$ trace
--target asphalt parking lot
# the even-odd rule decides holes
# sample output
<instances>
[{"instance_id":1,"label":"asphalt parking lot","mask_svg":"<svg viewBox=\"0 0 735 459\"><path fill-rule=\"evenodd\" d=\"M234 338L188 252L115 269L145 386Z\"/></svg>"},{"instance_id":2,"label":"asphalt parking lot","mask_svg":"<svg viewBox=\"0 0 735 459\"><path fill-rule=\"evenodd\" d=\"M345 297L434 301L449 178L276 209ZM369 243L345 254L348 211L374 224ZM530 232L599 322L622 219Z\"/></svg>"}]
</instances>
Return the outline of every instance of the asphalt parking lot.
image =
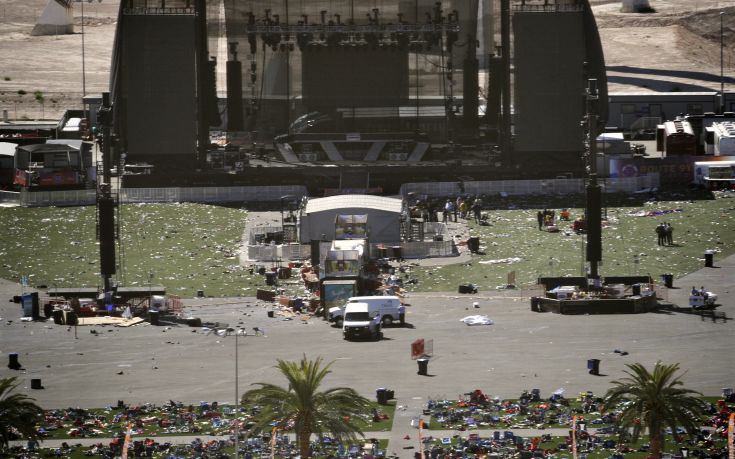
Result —
<instances>
[{"instance_id":1,"label":"asphalt parking lot","mask_svg":"<svg viewBox=\"0 0 735 459\"><path fill-rule=\"evenodd\" d=\"M410 294L406 327L386 328L381 342L349 342L342 339L341 331L318 318L286 320L278 315L269 319L267 312L272 306L250 298L234 299L208 298L187 300L186 313L223 326L243 327L249 335L237 338L240 393L255 381L279 382L274 366L276 359L298 359L304 354L334 362L326 384L350 386L372 398L377 387L393 388L400 404L415 404L429 397L453 397L476 388L501 397L517 397L523 389L539 388L544 395L563 387L568 395L587 390L603 392L613 379L621 377L626 363L679 362L687 372L683 379L687 386L713 396L733 384L733 307L732 278L735 256L721 261L716 269L704 269L675 282L683 288L667 291L669 300L685 307L689 285L706 285L720 294L720 317L699 316L684 308L637 315L592 315L570 316L530 312L528 291L481 292L477 295L441 294ZM12 371L2 365L0 376L16 376L43 407L101 407L122 399L129 403L214 400L231 403L235 396L235 336L224 337L182 324L165 322L159 327L143 324L127 328L95 326L72 328L47 322L20 322L20 307L6 299L0 308L0 349L4 355L17 351L23 371ZM419 338L432 339L434 351L427 376L417 375L417 363L410 358L410 343ZM496 323L485 326L466 326L459 319L472 314L485 314ZM600 377L587 374L585 361L592 358L601 359ZM31 378L41 378L44 390L29 390ZM10 298L16 285L3 281L4 298ZM265 336L252 336L255 327L265 331Z\"/></svg>"},{"instance_id":2,"label":"asphalt parking lot","mask_svg":"<svg viewBox=\"0 0 735 459\"><path fill-rule=\"evenodd\" d=\"M20 322L20 306L9 301L20 292L20 286L0 279L0 346L3 357L17 351L23 370L13 371L2 365L0 377L18 376L22 391L29 393L43 408L104 407L123 399L127 403L163 403L172 400L195 404L203 400L231 403L254 382L286 383L273 368L277 359L295 360L304 355L334 363L324 386L350 386L371 399L379 386L394 390L398 406L392 430L388 435L392 455L411 457L416 435L411 425L429 398L453 398L477 388L490 395L516 398L525 389L539 388L543 397L562 387L569 398L588 390L601 395L615 378L624 377L625 364L640 362L651 367L656 361L681 363L685 385L708 395L719 395L722 388L733 387L735 378L732 344L735 310L735 255L674 281L676 288L660 292L673 305L654 313L631 315L590 315L568 316L530 311L530 291L508 290L469 295L424 293L410 295L407 316L408 327L386 327L382 341L349 342L342 339L341 331L319 318L285 320L284 316L267 317L273 306L250 298L206 298L186 300L186 313L222 327L244 328L247 336L225 336L173 322L154 327L146 323L128 328L94 326L66 327L47 322ZM686 306L690 285L703 285L719 294L718 315L696 315ZM417 375L417 363L410 358L410 345L417 338L432 339L434 354L429 363L428 376ZM474 314L487 315L495 324L483 326L467 326L459 319ZM599 376L589 375L586 366L587 359L601 359ZM238 389L235 388L235 345L238 350ZM41 379L43 390L29 388L33 378ZM265 336L253 336L255 327L265 332Z\"/></svg>"}]
</instances>

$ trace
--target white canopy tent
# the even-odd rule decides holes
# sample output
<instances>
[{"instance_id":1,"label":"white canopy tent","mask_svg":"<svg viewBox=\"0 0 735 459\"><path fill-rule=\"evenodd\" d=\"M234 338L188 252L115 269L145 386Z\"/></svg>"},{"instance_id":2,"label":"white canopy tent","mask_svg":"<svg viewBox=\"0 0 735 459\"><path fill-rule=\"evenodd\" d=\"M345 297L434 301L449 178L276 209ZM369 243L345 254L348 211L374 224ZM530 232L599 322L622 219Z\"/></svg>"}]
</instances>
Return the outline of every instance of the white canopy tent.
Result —
<instances>
[{"instance_id":1,"label":"white canopy tent","mask_svg":"<svg viewBox=\"0 0 735 459\"><path fill-rule=\"evenodd\" d=\"M308 243L313 240L335 240L335 224L338 216L353 215L367 216L367 237L371 243L400 243L400 228L402 208L402 200L398 198L392 198L369 195L339 195L309 200L301 217L300 224L300 238L302 243Z\"/></svg>"}]
</instances>

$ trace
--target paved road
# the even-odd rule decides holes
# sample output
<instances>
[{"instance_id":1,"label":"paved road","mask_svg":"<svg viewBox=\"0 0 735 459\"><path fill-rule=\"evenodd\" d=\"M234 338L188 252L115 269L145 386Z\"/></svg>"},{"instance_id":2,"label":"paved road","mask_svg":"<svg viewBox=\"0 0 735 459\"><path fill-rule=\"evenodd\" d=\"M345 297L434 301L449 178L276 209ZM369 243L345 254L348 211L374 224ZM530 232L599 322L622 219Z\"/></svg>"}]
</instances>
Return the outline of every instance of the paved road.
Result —
<instances>
[{"instance_id":1,"label":"paved road","mask_svg":"<svg viewBox=\"0 0 735 459\"><path fill-rule=\"evenodd\" d=\"M37 399L46 408L75 406L98 407L114 404L119 398L129 403L166 403L170 398L187 404L205 400L231 404L235 397L234 350L238 344L239 394L258 381L286 382L273 367L276 360L320 356L333 363L325 386L350 386L371 399L379 386L395 390L398 405L407 407L397 412L390 438L390 451L402 457L413 456L402 448L416 446L411 420L419 415L429 398L452 398L478 388L488 394L516 398L525 389L539 388L543 397L562 387L570 398L582 390L602 394L630 363L679 362L686 373L682 378L687 386L709 395L720 395L722 387L733 387L735 358L731 349L735 311L735 256L715 260L716 267L702 269L675 281L676 288L665 293L676 306L654 314L566 316L530 312L529 299L514 291L492 292L469 296L453 294L411 294L407 315L410 328L388 328L381 342L349 342L342 340L340 331L319 319L268 318L266 312L273 307L250 298L220 299L207 298L187 300L187 314L224 325L264 329L267 336L221 337L175 323L154 327L147 324L128 328L78 327L76 339L74 330L48 322L21 323L19 306L5 300L0 305L0 353L19 352L24 371L12 371L2 365L0 377L19 376L21 389ZM720 318L700 317L686 307L690 285L703 285L720 294ZM434 355L429 365L429 376L418 376L416 363L410 359L410 343L417 338L434 339ZM464 316L477 313L491 316L496 325L469 327L458 321ZM0 280L0 300L19 293L19 286ZM601 359L601 376L587 374L586 359ZM30 379L41 378L44 390L30 390ZM613 351L617 349L629 352L625 357Z\"/></svg>"}]
</instances>

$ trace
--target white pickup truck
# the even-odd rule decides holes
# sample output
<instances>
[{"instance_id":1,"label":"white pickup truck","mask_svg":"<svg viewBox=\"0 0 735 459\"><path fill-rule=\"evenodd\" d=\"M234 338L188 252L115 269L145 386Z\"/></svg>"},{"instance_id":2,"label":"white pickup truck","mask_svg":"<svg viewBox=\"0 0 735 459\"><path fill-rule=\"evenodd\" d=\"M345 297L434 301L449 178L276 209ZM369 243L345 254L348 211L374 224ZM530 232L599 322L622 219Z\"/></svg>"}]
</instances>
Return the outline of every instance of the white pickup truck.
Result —
<instances>
[{"instance_id":1,"label":"white pickup truck","mask_svg":"<svg viewBox=\"0 0 735 459\"><path fill-rule=\"evenodd\" d=\"M373 317L377 314L381 315L382 325L388 326L398 321L401 325L405 325L405 307L401 304L400 299L396 296L359 296L357 297L350 297L345 305L330 308L328 312L328 319L338 327L342 327L345 307L351 303L365 303L369 305L370 316Z\"/></svg>"}]
</instances>

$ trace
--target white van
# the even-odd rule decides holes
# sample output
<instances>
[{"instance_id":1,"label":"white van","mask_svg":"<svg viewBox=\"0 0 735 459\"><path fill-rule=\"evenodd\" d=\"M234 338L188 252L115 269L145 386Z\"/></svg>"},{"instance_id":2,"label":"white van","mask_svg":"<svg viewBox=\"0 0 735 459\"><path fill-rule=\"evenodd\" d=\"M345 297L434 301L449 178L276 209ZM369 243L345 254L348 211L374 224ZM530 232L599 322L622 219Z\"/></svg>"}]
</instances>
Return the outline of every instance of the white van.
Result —
<instances>
[{"instance_id":1,"label":"white van","mask_svg":"<svg viewBox=\"0 0 735 459\"><path fill-rule=\"evenodd\" d=\"M397 321L403 326L405 323L405 307L401 304L400 299L396 296L359 296L349 298L346 304L340 307L334 307L329 309L328 314L329 321L334 323L338 327L342 327L343 317L345 306L351 303L366 303L370 306L369 310L371 318L378 314L380 314L383 325L387 326L392 324Z\"/></svg>"},{"instance_id":2,"label":"white van","mask_svg":"<svg viewBox=\"0 0 735 459\"><path fill-rule=\"evenodd\" d=\"M369 338L376 341L382 339L381 322L381 318L377 311L376 307L363 302L353 302L347 304L344 310L344 318L342 327L343 333L343 338L347 340L354 338Z\"/></svg>"}]
</instances>

